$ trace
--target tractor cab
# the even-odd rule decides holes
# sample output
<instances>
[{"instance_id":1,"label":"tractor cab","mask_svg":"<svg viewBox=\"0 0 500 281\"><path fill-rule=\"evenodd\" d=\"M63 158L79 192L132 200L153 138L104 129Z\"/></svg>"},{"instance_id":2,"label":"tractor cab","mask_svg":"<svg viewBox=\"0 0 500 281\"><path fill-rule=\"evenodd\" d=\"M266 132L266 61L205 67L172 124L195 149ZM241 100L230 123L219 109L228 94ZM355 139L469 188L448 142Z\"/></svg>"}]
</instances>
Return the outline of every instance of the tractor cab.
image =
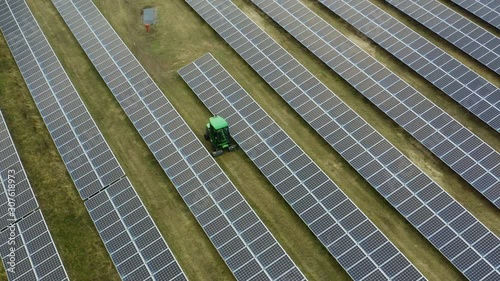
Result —
<instances>
[{"instance_id":1,"label":"tractor cab","mask_svg":"<svg viewBox=\"0 0 500 281\"><path fill-rule=\"evenodd\" d=\"M209 121L206 125L206 131L204 136L206 140L210 140L213 149L212 154L215 158L216 157L224 153L225 150L230 151L236 150L237 146L232 139L230 135L229 128L227 121L223 118L216 115L209 118Z\"/></svg>"}]
</instances>

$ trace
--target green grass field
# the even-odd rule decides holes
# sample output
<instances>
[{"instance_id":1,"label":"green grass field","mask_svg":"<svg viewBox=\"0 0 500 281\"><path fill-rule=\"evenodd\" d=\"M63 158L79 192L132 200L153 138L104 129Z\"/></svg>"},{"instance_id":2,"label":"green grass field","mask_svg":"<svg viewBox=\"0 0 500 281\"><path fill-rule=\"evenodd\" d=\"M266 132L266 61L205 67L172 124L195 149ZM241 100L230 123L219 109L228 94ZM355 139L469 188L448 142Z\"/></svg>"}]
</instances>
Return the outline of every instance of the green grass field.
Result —
<instances>
[{"instance_id":1,"label":"green grass field","mask_svg":"<svg viewBox=\"0 0 500 281\"><path fill-rule=\"evenodd\" d=\"M209 112L176 73L178 69L210 51L252 96L410 260L430 280L464 280L459 272L317 134L182 0L93 0L98 7L189 125L201 139ZM108 89L49 0L26 0L83 100L187 275L192 280L234 280L233 276ZM72 280L120 280L117 273L47 131L4 40L0 36L0 108L4 114L64 264ZM462 179L309 52L247 0L233 1L333 91L496 234L500 234L500 212ZM350 280L348 276L241 150L218 157L217 161L309 280ZM303 0L305 4L437 104L496 149L500 151L500 138L496 133L449 98L315 1ZM449 52L499 87L499 77L416 24L379 0L373 1ZM158 23L152 27L152 33L146 33L141 21L141 8L154 5L158 10ZM7 279L2 269L0 280Z\"/></svg>"}]
</instances>

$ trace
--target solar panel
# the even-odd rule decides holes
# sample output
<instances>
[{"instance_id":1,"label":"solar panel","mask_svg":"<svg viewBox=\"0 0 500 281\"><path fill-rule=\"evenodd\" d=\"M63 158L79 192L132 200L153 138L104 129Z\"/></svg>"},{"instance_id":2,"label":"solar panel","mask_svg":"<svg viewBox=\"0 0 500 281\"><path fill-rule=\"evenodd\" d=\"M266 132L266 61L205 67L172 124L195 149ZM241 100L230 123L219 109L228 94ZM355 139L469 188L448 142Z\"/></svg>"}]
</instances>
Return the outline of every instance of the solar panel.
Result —
<instances>
[{"instance_id":1,"label":"solar panel","mask_svg":"<svg viewBox=\"0 0 500 281\"><path fill-rule=\"evenodd\" d=\"M0 252L8 279L12 281L17 280L39 280L43 281L62 280L69 280L66 272L42 214L40 210L36 210L17 222L0 232ZM14 261L15 265L12 272L9 268L11 268L10 262Z\"/></svg>"},{"instance_id":2,"label":"solar panel","mask_svg":"<svg viewBox=\"0 0 500 281\"><path fill-rule=\"evenodd\" d=\"M313 53L348 82L381 110L413 136L495 205L500 208L500 193L498 189L500 182L500 154L441 109L380 63L303 5L296 0L291 0L284 2L253 0L263 11L276 21ZM463 145L472 140L476 141L478 146L470 147ZM500 109L493 117L499 117Z\"/></svg>"},{"instance_id":3,"label":"solar panel","mask_svg":"<svg viewBox=\"0 0 500 281\"><path fill-rule=\"evenodd\" d=\"M127 177L124 177L107 188L86 201L85 205L119 273L123 280L186 280L185 276L166 244L162 236Z\"/></svg>"},{"instance_id":4,"label":"solar panel","mask_svg":"<svg viewBox=\"0 0 500 281\"><path fill-rule=\"evenodd\" d=\"M53 1L57 9L96 68L176 188L238 281L252 279L257 280L277 279L284 280L305 280L303 275L216 162L133 55L127 47L91 1Z\"/></svg>"},{"instance_id":5,"label":"solar panel","mask_svg":"<svg viewBox=\"0 0 500 281\"><path fill-rule=\"evenodd\" d=\"M2 213L0 235L0 253L8 280L68 280L67 274L48 229L20 159L1 112L0 113L0 171L2 188L1 192L1 209Z\"/></svg>"},{"instance_id":6,"label":"solar panel","mask_svg":"<svg viewBox=\"0 0 500 281\"><path fill-rule=\"evenodd\" d=\"M186 2L226 40L272 88L341 155L395 208L459 269L468 279L478 280L484 277L495 279L500 276L499 270L500 262L497 258L500 247L500 239L483 225L462 206L426 175L327 88L230 1L220 1L192 0Z\"/></svg>"},{"instance_id":7,"label":"solar panel","mask_svg":"<svg viewBox=\"0 0 500 281\"><path fill-rule=\"evenodd\" d=\"M321 242L354 280L372 280L374 276L382 276L386 279L425 280L422 275L366 216L272 119L248 94L220 64L211 54L207 54L178 71L181 76L213 114L219 113L231 124L230 131L234 139Z\"/></svg>"},{"instance_id":8,"label":"solar panel","mask_svg":"<svg viewBox=\"0 0 500 281\"><path fill-rule=\"evenodd\" d=\"M423 25L431 30L487 67L499 74L500 74L500 38L480 27L463 16L437 1L433 0L404 1L400 0L385 0L389 3Z\"/></svg>"},{"instance_id":9,"label":"solar panel","mask_svg":"<svg viewBox=\"0 0 500 281\"><path fill-rule=\"evenodd\" d=\"M497 131L500 131L500 89L486 80L419 34L415 32L369 1L363 0L350 1L330 0L320 0L321 3L341 17L419 74Z\"/></svg>"},{"instance_id":10,"label":"solar panel","mask_svg":"<svg viewBox=\"0 0 500 281\"><path fill-rule=\"evenodd\" d=\"M451 0L456 4L489 23L498 29L500 29L500 6L498 1L494 0L480 0L482 1L474 0Z\"/></svg>"},{"instance_id":11,"label":"solar panel","mask_svg":"<svg viewBox=\"0 0 500 281\"><path fill-rule=\"evenodd\" d=\"M51 48L26 4L23 0L8 2L0 1L0 27L30 91L58 149L70 175L82 198L94 202L108 192L103 190L111 184L116 187L118 183L125 181L123 170L107 144ZM125 247L127 254L134 257L125 261L117 259L115 255L123 255L123 251L109 252L122 278L126 280L136 280L136 276L150 277L146 280L178 280L186 280L184 273L172 275L182 271L163 239L155 241L155 251L161 251L161 259L149 259L147 255L151 250L149 243L135 244L135 248L130 248L127 243L137 236L131 232L123 233L115 240L105 240L110 231L118 231L118 224L124 228L160 234L134 190L135 197L131 201L143 210L140 223L134 222L135 215L126 220L110 215L105 222L117 227L98 229L105 243L111 243L116 247ZM128 211L113 205L113 211L119 214ZM98 223L95 213L92 213L96 227Z\"/></svg>"},{"instance_id":12,"label":"solar panel","mask_svg":"<svg viewBox=\"0 0 500 281\"><path fill-rule=\"evenodd\" d=\"M4 230L9 224L25 216L35 210L39 207L25 171L11 137L2 114L0 111L0 183L1 187L0 192L0 230ZM15 212L10 212L11 206L15 206Z\"/></svg>"},{"instance_id":13,"label":"solar panel","mask_svg":"<svg viewBox=\"0 0 500 281\"><path fill-rule=\"evenodd\" d=\"M14 0L12 1L0 1L0 28L5 37L18 66L57 148L82 198L86 199L124 175L123 171L86 108L26 4L24 0Z\"/></svg>"}]
</instances>

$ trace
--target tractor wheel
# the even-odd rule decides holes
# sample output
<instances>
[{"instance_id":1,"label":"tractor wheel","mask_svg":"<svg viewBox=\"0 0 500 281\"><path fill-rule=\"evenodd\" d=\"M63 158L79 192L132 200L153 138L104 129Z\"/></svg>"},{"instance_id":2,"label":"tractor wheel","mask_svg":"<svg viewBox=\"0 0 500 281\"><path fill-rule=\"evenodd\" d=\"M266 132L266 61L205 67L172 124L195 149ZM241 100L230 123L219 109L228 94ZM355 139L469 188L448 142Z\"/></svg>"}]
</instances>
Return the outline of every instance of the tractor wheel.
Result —
<instances>
[{"instance_id":1,"label":"tractor wheel","mask_svg":"<svg viewBox=\"0 0 500 281\"><path fill-rule=\"evenodd\" d=\"M209 135L210 134L206 133L204 135L205 140L209 140Z\"/></svg>"},{"instance_id":2,"label":"tractor wheel","mask_svg":"<svg viewBox=\"0 0 500 281\"><path fill-rule=\"evenodd\" d=\"M236 150L238 146L236 145L232 145L230 146L229 146L228 150L231 152Z\"/></svg>"},{"instance_id":3,"label":"tractor wheel","mask_svg":"<svg viewBox=\"0 0 500 281\"><path fill-rule=\"evenodd\" d=\"M225 152L222 150L215 150L217 151L213 151L212 154L213 157L217 157L223 154Z\"/></svg>"}]
</instances>

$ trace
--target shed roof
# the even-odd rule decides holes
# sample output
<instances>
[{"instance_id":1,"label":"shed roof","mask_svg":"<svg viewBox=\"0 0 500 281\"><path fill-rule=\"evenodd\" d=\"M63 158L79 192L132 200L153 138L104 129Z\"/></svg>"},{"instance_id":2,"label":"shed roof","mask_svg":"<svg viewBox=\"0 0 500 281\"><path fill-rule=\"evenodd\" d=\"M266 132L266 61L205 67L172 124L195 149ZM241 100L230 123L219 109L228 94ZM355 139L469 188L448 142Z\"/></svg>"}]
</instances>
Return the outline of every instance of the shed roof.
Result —
<instances>
[{"instance_id":1,"label":"shed roof","mask_svg":"<svg viewBox=\"0 0 500 281\"><path fill-rule=\"evenodd\" d=\"M156 9L154 8L147 8L143 9L143 23L146 24L155 24L156 22Z\"/></svg>"}]
</instances>

